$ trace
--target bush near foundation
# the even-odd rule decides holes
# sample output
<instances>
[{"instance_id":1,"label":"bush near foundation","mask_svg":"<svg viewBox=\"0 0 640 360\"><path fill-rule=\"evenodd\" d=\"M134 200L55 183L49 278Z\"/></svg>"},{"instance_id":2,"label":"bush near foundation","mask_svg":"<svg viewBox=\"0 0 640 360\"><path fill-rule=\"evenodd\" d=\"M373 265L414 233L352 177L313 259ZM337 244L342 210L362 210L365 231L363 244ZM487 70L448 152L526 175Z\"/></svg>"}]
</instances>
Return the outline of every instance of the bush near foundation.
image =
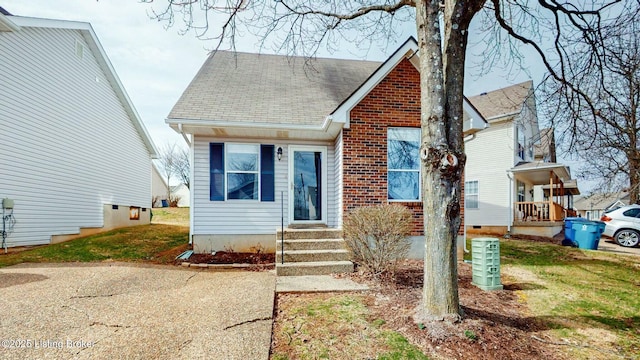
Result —
<instances>
[{"instance_id":1,"label":"bush near foundation","mask_svg":"<svg viewBox=\"0 0 640 360\"><path fill-rule=\"evenodd\" d=\"M410 247L410 242L408 238L412 229L412 212L407 208L398 204L386 204L382 205L356 208L348 214L343 225L345 241L352 255L352 259L367 272L376 275L384 273L394 273L398 260L406 258Z\"/></svg>"}]
</instances>

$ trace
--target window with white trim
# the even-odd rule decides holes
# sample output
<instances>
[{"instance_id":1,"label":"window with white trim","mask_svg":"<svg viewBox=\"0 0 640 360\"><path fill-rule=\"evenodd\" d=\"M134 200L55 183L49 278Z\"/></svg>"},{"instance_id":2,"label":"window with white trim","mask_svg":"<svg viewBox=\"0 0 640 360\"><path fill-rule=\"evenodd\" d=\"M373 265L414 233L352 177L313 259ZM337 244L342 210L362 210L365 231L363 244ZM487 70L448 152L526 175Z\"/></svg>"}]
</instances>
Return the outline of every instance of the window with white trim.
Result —
<instances>
[{"instance_id":1,"label":"window with white trim","mask_svg":"<svg viewBox=\"0 0 640 360\"><path fill-rule=\"evenodd\" d=\"M387 158L388 200L395 201L420 201L420 163L419 159L420 137L420 128L388 128L387 143L388 156Z\"/></svg>"},{"instance_id":2,"label":"window with white trim","mask_svg":"<svg viewBox=\"0 0 640 360\"><path fill-rule=\"evenodd\" d=\"M210 201L247 200L274 201L274 145L257 144L209 143L210 153Z\"/></svg>"},{"instance_id":3,"label":"window with white trim","mask_svg":"<svg viewBox=\"0 0 640 360\"><path fill-rule=\"evenodd\" d=\"M465 196L465 209L479 209L479 200L478 181L466 181L464 190Z\"/></svg>"},{"instance_id":4,"label":"window with white trim","mask_svg":"<svg viewBox=\"0 0 640 360\"><path fill-rule=\"evenodd\" d=\"M253 144L227 144L225 160L226 178L227 190L226 188L227 199L239 199L258 200L259 166L259 145Z\"/></svg>"}]
</instances>

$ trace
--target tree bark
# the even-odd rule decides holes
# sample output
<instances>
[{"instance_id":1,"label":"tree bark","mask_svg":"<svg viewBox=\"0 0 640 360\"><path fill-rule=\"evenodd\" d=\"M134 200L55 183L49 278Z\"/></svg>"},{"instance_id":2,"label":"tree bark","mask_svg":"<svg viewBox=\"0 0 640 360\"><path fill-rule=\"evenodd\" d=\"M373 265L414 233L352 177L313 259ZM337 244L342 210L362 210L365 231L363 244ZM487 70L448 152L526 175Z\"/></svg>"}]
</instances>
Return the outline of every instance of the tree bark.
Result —
<instances>
[{"instance_id":1,"label":"tree bark","mask_svg":"<svg viewBox=\"0 0 640 360\"><path fill-rule=\"evenodd\" d=\"M440 1L416 1L416 16L420 63L421 91L421 147L422 187L425 239L425 250L423 303L417 317L422 320L447 319L457 321L462 315L459 303L457 272L457 234L461 223L460 208L461 183L465 160L463 134L463 93L465 53L467 42L468 26L474 14L480 10L484 1L465 1L447 0L444 4L444 53L442 49L441 27L439 20Z\"/></svg>"}]
</instances>

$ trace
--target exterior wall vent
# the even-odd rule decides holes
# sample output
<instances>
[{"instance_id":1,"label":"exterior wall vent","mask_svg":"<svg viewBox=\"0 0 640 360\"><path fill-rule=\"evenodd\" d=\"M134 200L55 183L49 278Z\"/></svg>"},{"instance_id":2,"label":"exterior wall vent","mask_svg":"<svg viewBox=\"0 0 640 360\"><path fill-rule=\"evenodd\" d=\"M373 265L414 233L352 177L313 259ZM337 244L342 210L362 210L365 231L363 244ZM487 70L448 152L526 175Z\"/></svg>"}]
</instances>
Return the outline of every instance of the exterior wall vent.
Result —
<instances>
[{"instance_id":1,"label":"exterior wall vent","mask_svg":"<svg viewBox=\"0 0 640 360\"><path fill-rule=\"evenodd\" d=\"M75 51L76 55L79 59L83 59L84 53L84 45L78 40L76 40L75 43Z\"/></svg>"}]
</instances>

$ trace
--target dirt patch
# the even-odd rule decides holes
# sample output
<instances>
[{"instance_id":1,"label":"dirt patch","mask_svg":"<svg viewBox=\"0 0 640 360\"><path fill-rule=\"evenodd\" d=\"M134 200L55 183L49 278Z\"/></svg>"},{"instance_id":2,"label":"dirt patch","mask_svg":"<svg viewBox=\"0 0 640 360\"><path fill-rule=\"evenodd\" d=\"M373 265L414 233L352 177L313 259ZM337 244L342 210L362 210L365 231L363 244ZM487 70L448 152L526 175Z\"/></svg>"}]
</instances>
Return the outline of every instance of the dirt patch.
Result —
<instances>
[{"instance_id":1,"label":"dirt patch","mask_svg":"<svg viewBox=\"0 0 640 360\"><path fill-rule=\"evenodd\" d=\"M258 265L271 264L275 262L275 254L271 253L255 253L233 252L220 251L213 254L194 254L189 257L188 262L192 263L207 264L254 264Z\"/></svg>"},{"instance_id":2,"label":"dirt patch","mask_svg":"<svg viewBox=\"0 0 640 360\"><path fill-rule=\"evenodd\" d=\"M471 284L472 280L471 265L464 263L459 264L458 271L460 303L464 312L463 320L454 324L443 321L438 321L420 325L415 323L413 316L416 308L420 303L423 280L423 261L407 260L401 264L395 277L382 282L373 282L356 273L350 276L361 282L366 282L373 289L366 304L373 312L375 317L384 319L388 328L401 332L411 343L416 345L426 354L437 359L564 359L569 357L558 351L558 347L552 345L546 333L549 329L543 321L529 315L526 306L518 292L524 285L503 279L505 290L495 291L484 291Z\"/></svg>"}]
</instances>

